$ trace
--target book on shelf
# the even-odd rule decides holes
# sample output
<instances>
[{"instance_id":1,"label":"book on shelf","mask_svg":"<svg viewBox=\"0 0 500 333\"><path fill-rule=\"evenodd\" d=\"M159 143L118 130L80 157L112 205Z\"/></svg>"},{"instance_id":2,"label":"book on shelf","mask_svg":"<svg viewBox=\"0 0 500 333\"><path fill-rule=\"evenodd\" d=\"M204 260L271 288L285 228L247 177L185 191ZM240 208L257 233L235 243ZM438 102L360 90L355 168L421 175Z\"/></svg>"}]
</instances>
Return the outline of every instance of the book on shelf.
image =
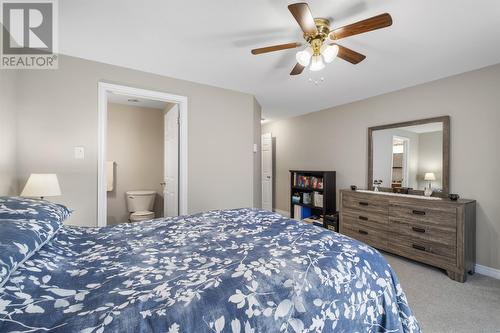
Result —
<instances>
[{"instance_id":1,"label":"book on shelf","mask_svg":"<svg viewBox=\"0 0 500 333\"><path fill-rule=\"evenodd\" d=\"M299 220L303 219L301 217L301 206L297 205L294 205L294 219Z\"/></svg>"},{"instance_id":2,"label":"book on shelf","mask_svg":"<svg viewBox=\"0 0 500 333\"><path fill-rule=\"evenodd\" d=\"M321 177L309 176L302 175L299 173L294 173L294 187L299 187L317 189L323 189L323 178Z\"/></svg>"},{"instance_id":3,"label":"book on shelf","mask_svg":"<svg viewBox=\"0 0 500 333\"><path fill-rule=\"evenodd\" d=\"M311 208L298 205L294 205L294 219L299 220L312 216L312 212Z\"/></svg>"},{"instance_id":4,"label":"book on shelf","mask_svg":"<svg viewBox=\"0 0 500 333\"><path fill-rule=\"evenodd\" d=\"M303 203L306 204L311 205L312 203L312 194L310 193L303 193Z\"/></svg>"},{"instance_id":5,"label":"book on shelf","mask_svg":"<svg viewBox=\"0 0 500 333\"><path fill-rule=\"evenodd\" d=\"M301 216L302 220L303 218L307 218L313 215L312 214L311 208L307 207L300 207L302 208L301 211Z\"/></svg>"},{"instance_id":6,"label":"book on shelf","mask_svg":"<svg viewBox=\"0 0 500 333\"><path fill-rule=\"evenodd\" d=\"M321 193L317 192L313 192L313 200L314 206L323 208L323 195Z\"/></svg>"}]
</instances>

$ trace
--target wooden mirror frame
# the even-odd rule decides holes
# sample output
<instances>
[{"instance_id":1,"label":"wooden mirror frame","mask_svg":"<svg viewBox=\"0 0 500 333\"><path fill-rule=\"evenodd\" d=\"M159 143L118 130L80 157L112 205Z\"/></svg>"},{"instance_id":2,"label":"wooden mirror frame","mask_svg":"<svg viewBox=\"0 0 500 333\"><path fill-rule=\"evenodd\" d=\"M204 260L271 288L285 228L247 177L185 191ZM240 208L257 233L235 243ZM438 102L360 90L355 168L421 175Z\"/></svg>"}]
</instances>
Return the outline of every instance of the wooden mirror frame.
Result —
<instances>
[{"instance_id":1,"label":"wooden mirror frame","mask_svg":"<svg viewBox=\"0 0 500 333\"><path fill-rule=\"evenodd\" d=\"M373 191L373 132L379 130L411 126L439 122L443 123L443 143L442 141L443 149L442 192L435 192L435 196L447 196L449 192L450 156L450 116L440 116L442 117L437 117L418 120L391 124L371 127L368 130L368 189ZM423 195L423 190L413 190L409 194ZM381 190L392 192L392 188L380 187Z\"/></svg>"}]
</instances>

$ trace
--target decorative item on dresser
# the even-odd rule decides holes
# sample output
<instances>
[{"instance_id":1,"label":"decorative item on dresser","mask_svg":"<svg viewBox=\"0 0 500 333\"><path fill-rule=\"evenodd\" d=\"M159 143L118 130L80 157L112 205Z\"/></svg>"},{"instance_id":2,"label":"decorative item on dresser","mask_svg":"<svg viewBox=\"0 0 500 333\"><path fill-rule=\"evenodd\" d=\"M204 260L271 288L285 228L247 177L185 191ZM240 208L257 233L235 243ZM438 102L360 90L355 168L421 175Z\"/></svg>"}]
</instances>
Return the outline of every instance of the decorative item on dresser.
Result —
<instances>
[{"instance_id":1,"label":"decorative item on dresser","mask_svg":"<svg viewBox=\"0 0 500 333\"><path fill-rule=\"evenodd\" d=\"M334 216L336 213L336 171L316 171L290 170L290 217L300 220L313 216L317 216L326 229L325 216Z\"/></svg>"},{"instance_id":2,"label":"decorative item on dresser","mask_svg":"<svg viewBox=\"0 0 500 333\"><path fill-rule=\"evenodd\" d=\"M340 208L340 232L374 247L379 249L444 269L451 279L461 282L465 282L467 273L473 274L475 262L475 230L476 204L475 200L462 199L455 201L444 198L427 197L412 195L396 194L383 192L340 190Z\"/></svg>"}]
</instances>

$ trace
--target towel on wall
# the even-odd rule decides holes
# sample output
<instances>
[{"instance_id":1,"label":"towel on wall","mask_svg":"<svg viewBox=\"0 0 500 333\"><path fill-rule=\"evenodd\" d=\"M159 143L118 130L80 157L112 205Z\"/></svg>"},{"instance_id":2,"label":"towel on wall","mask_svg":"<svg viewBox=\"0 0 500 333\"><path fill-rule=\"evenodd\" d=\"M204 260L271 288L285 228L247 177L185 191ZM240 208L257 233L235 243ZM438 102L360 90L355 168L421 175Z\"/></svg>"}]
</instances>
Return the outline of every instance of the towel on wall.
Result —
<instances>
[{"instance_id":1,"label":"towel on wall","mask_svg":"<svg viewBox=\"0 0 500 333\"><path fill-rule=\"evenodd\" d=\"M113 191L114 187L113 188L114 182L114 161L107 161L106 169L107 175L107 192L109 192Z\"/></svg>"}]
</instances>

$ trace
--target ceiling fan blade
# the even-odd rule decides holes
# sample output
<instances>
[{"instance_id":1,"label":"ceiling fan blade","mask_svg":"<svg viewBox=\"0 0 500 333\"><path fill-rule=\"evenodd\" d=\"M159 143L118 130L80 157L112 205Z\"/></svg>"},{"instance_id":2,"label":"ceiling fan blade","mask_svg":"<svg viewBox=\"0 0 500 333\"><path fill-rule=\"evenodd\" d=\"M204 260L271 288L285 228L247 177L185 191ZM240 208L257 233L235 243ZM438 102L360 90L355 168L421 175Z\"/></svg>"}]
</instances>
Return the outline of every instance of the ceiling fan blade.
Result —
<instances>
[{"instance_id":1,"label":"ceiling fan blade","mask_svg":"<svg viewBox=\"0 0 500 333\"><path fill-rule=\"evenodd\" d=\"M251 53L255 55L271 52L300 47L303 44L299 43L286 43L288 44L283 44L266 47L251 50Z\"/></svg>"},{"instance_id":2,"label":"ceiling fan blade","mask_svg":"<svg viewBox=\"0 0 500 333\"><path fill-rule=\"evenodd\" d=\"M337 45L339 48L338 57L353 64L357 64L362 61L366 58L366 56L350 49L337 44L331 44L333 45Z\"/></svg>"},{"instance_id":3,"label":"ceiling fan blade","mask_svg":"<svg viewBox=\"0 0 500 333\"><path fill-rule=\"evenodd\" d=\"M305 67L301 65L298 62L294 67L290 73L290 75L298 75L302 73Z\"/></svg>"},{"instance_id":4,"label":"ceiling fan blade","mask_svg":"<svg viewBox=\"0 0 500 333\"><path fill-rule=\"evenodd\" d=\"M288 8L294 17L304 33L309 34L316 34L318 31L312 14L307 3L296 3L288 6Z\"/></svg>"},{"instance_id":5,"label":"ceiling fan blade","mask_svg":"<svg viewBox=\"0 0 500 333\"><path fill-rule=\"evenodd\" d=\"M387 13L364 20L336 29L331 32L329 36L331 40L339 40L339 39L359 34L387 27L392 25L392 17Z\"/></svg>"}]
</instances>

